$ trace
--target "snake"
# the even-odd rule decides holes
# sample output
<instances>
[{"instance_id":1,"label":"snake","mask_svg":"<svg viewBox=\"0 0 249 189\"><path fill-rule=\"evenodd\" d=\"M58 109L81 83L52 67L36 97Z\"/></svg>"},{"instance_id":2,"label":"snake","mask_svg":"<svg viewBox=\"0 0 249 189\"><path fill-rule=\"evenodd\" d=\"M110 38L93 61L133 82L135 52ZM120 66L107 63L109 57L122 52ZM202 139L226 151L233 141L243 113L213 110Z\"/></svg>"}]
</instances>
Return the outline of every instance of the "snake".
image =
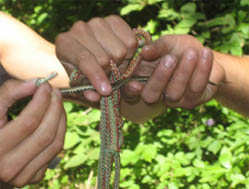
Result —
<instances>
[{"instance_id":1,"label":"snake","mask_svg":"<svg viewBox=\"0 0 249 189\"><path fill-rule=\"evenodd\" d=\"M110 185L113 164L115 167L113 186L114 189L118 189L120 181L120 156L121 148L123 141L123 136L122 131L123 121L120 112L120 103L121 97L120 92L120 88L128 82L131 81L138 81L144 83L148 81L149 77L147 76L131 76L141 60L141 49L143 46L151 43L152 39L149 33L141 29L137 28L132 30L136 37L138 43L138 47L133 57L129 62L127 69L123 74L121 74L114 60L110 60L111 72L109 78L112 88L112 92L110 96L105 96L101 97L100 104L101 115L99 128L100 134L100 155L98 167L97 189L109 189L111 184ZM86 78L76 67L72 72L70 76L70 88L64 88L60 89L62 94L69 94L73 95L81 93L88 90L96 91L93 85L85 85L81 84ZM56 73L52 73L52 74L45 78L41 78L37 79L36 84L38 86L56 76Z\"/></svg>"},{"instance_id":2,"label":"snake","mask_svg":"<svg viewBox=\"0 0 249 189\"><path fill-rule=\"evenodd\" d=\"M111 72L109 78L112 88L112 92L110 96L105 96L101 97L100 104L101 115L99 128L100 134L100 155L98 167L97 189L106 189L110 188L111 175L113 164L115 167L113 186L114 189L118 189L120 181L120 157L121 147L123 142L123 138L122 131L123 122L122 118L120 114L120 101L121 97L120 92L120 88L130 81L137 81L145 83L149 80L149 76L131 76L141 60L141 49L143 46L151 43L152 39L149 33L141 29L137 28L133 30L139 45L133 57L130 61L127 69L122 75L120 72L114 60L110 60ZM60 89L62 94L80 94L85 91L91 90L96 91L93 85L85 85L81 84L86 78L76 67L70 75L70 88L64 88ZM54 73L49 76L45 78L38 79L36 84L39 85L51 79L57 75ZM218 84L208 81L209 84L216 86Z\"/></svg>"}]
</instances>

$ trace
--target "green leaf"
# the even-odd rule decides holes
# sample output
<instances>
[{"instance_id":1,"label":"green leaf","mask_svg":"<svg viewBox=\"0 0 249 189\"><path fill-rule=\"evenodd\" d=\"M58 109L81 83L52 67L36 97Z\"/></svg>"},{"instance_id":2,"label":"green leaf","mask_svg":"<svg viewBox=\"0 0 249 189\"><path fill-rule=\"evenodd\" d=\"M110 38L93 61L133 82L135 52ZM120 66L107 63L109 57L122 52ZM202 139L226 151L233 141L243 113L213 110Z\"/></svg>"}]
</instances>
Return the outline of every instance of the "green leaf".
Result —
<instances>
[{"instance_id":1,"label":"green leaf","mask_svg":"<svg viewBox=\"0 0 249 189\"><path fill-rule=\"evenodd\" d=\"M146 145L143 153L142 156L145 161L149 162L153 161L151 160L154 159L157 153L157 150L156 146L155 146L151 144L152 145Z\"/></svg>"},{"instance_id":2,"label":"green leaf","mask_svg":"<svg viewBox=\"0 0 249 189\"><path fill-rule=\"evenodd\" d=\"M63 103L66 113L70 113L71 112L73 108L73 104L70 102L65 102Z\"/></svg>"},{"instance_id":3,"label":"green leaf","mask_svg":"<svg viewBox=\"0 0 249 189\"><path fill-rule=\"evenodd\" d=\"M77 133L68 131L69 132L66 132L64 145L64 149L68 150L69 149L73 147L78 143L79 143L79 135L78 137Z\"/></svg>"},{"instance_id":4,"label":"green leaf","mask_svg":"<svg viewBox=\"0 0 249 189\"><path fill-rule=\"evenodd\" d=\"M93 123L94 123L100 120L101 113L100 110L94 109L87 114L87 119L88 119L90 124Z\"/></svg>"},{"instance_id":5,"label":"green leaf","mask_svg":"<svg viewBox=\"0 0 249 189\"><path fill-rule=\"evenodd\" d=\"M213 141L210 145L209 145L207 149L212 152L212 153L217 154L217 151L218 153L221 147L222 147L222 143L218 140Z\"/></svg>"},{"instance_id":6,"label":"green leaf","mask_svg":"<svg viewBox=\"0 0 249 189\"><path fill-rule=\"evenodd\" d=\"M159 23L157 21L151 20L149 21L148 22L146 26L145 29L146 30L151 34L154 34L156 30L156 28L157 28Z\"/></svg>"},{"instance_id":7,"label":"green leaf","mask_svg":"<svg viewBox=\"0 0 249 189\"><path fill-rule=\"evenodd\" d=\"M138 4L128 4L128 5L122 8L120 12L120 15L123 16L129 14L131 12L135 11L139 11L143 9L144 7L142 5Z\"/></svg>"},{"instance_id":8,"label":"green leaf","mask_svg":"<svg viewBox=\"0 0 249 189\"><path fill-rule=\"evenodd\" d=\"M220 153L219 157L219 161L221 164L222 165L226 168L229 169L231 169L232 165L232 154L230 150L226 147L223 147Z\"/></svg>"},{"instance_id":9,"label":"green leaf","mask_svg":"<svg viewBox=\"0 0 249 189\"><path fill-rule=\"evenodd\" d=\"M249 0L241 0L240 4L242 5L240 6L248 6L249 4Z\"/></svg>"},{"instance_id":10,"label":"green leaf","mask_svg":"<svg viewBox=\"0 0 249 189\"><path fill-rule=\"evenodd\" d=\"M88 158L86 155L80 154L78 154L69 159L69 161L64 165L64 169L73 168L71 167L76 167L84 163Z\"/></svg>"},{"instance_id":11,"label":"green leaf","mask_svg":"<svg viewBox=\"0 0 249 189\"><path fill-rule=\"evenodd\" d=\"M148 0L148 4L151 5L161 2L165 1L163 0Z\"/></svg>"},{"instance_id":12,"label":"green leaf","mask_svg":"<svg viewBox=\"0 0 249 189\"><path fill-rule=\"evenodd\" d=\"M130 150L123 150L121 156L122 161L121 162L122 165L125 166L131 163L131 164L135 164L138 160L139 159L139 155L138 155L134 152Z\"/></svg>"},{"instance_id":13,"label":"green leaf","mask_svg":"<svg viewBox=\"0 0 249 189\"><path fill-rule=\"evenodd\" d=\"M48 17L48 13L42 13L42 14L38 16L37 21L37 23L40 25L43 21L44 23L44 20Z\"/></svg>"},{"instance_id":14,"label":"green leaf","mask_svg":"<svg viewBox=\"0 0 249 189\"><path fill-rule=\"evenodd\" d=\"M87 153L87 157L92 160L98 160L99 158L100 149L99 148L95 148L91 150Z\"/></svg>"},{"instance_id":15,"label":"green leaf","mask_svg":"<svg viewBox=\"0 0 249 189\"><path fill-rule=\"evenodd\" d=\"M168 185L168 189L178 189L179 188L176 183L172 182L171 181Z\"/></svg>"},{"instance_id":16,"label":"green leaf","mask_svg":"<svg viewBox=\"0 0 249 189\"><path fill-rule=\"evenodd\" d=\"M180 13L194 13L196 10L196 4L194 3L188 3L182 6L180 11L182 12Z\"/></svg>"},{"instance_id":17,"label":"green leaf","mask_svg":"<svg viewBox=\"0 0 249 189\"><path fill-rule=\"evenodd\" d=\"M232 185L230 186L235 187L236 187L236 185L240 184L244 184L246 180L246 177L244 175L240 174L233 174L230 176L231 182L232 180Z\"/></svg>"},{"instance_id":18,"label":"green leaf","mask_svg":"<svg viewBox=\"0 0 249 189\"><path fill-rule=\"evenodd\" d=\"M196 159L193 161L193 165L198 168L202 168L200 169L205 168L205 163L203 161Z\"/></svg>"}]
</instances>

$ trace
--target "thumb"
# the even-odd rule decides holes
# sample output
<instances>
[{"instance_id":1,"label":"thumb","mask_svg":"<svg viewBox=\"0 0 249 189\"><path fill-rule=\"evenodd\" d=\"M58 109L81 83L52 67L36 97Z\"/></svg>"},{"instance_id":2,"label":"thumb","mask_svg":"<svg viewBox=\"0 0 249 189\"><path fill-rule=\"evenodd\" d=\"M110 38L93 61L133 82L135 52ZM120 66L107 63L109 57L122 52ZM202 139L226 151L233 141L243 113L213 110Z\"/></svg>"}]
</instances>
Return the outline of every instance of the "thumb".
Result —
<instances>
[{"instance_id":1,"label":"thumb","mask_svg":"<svg viewBox=\"0 0 249 189\"><path fill-rule=\"evenodd\" d=\"M225 72L221 65L218 65L220 64L214 62L213 65L212 70L210 76L210 80L213 83L215 83L215 85L211 85L209 84L206 88L204 92L202 97L202 101L205 102L210 100L215 97L216 94L219 88L219 86L224 84L223 81L224 83L225 76Z\"/></svg>"},{"instance_id":2,"label":"thumb","mask_svg":"<svg viewBox=\"0 0 249 189\"><path fill-rule=\"evenodd\" d=\"M7 122L7 112L9 108L10 107L18 100L31 95L34 93L37 87L35 83L35 80L28 81L8 80L0 87L0 128L2 128Z\"/></svg>"},{"instance_id":3,"label":"thumb","mask_svg":"<svg viewBox=\"0 0 249 189\"><path fill-rule=\"evenodd\" d=\"M175 56L179 58L181 58L181 57L183 53L186 49L191 47L192 48L201 49L204 47L203 46L197 39L190 35L164 35L157 40L153 43L150 44L143 47L142 52L142 58L145 60L151 61L159 58L165 55L166 54L170 54Z\"/></svg>"}]
</instances>

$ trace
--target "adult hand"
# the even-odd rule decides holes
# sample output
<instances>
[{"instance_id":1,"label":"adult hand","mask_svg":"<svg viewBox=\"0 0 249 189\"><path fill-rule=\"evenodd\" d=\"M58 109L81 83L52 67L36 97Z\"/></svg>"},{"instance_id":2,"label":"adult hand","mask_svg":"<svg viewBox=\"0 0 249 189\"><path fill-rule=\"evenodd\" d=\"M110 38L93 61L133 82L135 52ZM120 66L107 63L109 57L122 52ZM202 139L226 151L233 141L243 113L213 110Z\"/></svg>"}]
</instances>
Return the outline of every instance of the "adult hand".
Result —
<instances>
[{"instance_id":1,"label":"adult hand","mask_svg":"<svg viewBox=\"0 0 249 189\"><path fill-rule=\"evenodd\" d=\"M209 82L210 81L219 85L225 78L224 70L222 68L217 62L213 61L213 55L212 50L203 46L197 39L189 35L166 35L161 37L156 41L150 45L143 47L142 54L143 60L140 66L137 70L136 75L141 75L151 74L151 78L143 89L138 83L136 90L132 89L131 84L127 84L125 92L128 99L134 99L142 92L141 96L146 103L157 103L162 96L165 94L166 104L171 107L179 107L191 109L202 103L207 101L213 98L217 92L218 86L211 85Z\"/></svg>"},{"instance_id":2,"label":"adult hand","mask_svg":"<svg viewBox=\"0 0 249 189\"><path fill-rule=\"evenodd\" d=\"M111 86L108 78L106 74L109 70L109 64L111 59L115 61L118 65L122 64L124 59L130 59L133 55L137 46L137 41L133 32L127 23L123 21L120 17L113 15L103 18L93 18L87 22L79 21L75 23L69 31L58 35L56 42L56 53L58 58L66 69L69 75L71 74L72 70L76 67L88 78L90 82L96 89L98 93L91 91L84 92L84 98L81 100L88 100L92 102L98 102L100 98L100 95L106 96L111 94Z\"/></svg>"},{"instance_id":3,"label":"adult hand","mask_svg":"<svg viewBox=\"0 0 249 189\"><path fill-rule=\"evenodd\" d=\"M45 83L37 88L34 81L24 82L13 80L4 83L0 88L0 171L0 181L17 187L21 187L27 184L34 183L42 179L50 161L51 161L56 154L60 152L63 146L66 127L66 118L62 103L62 98L60 92L56 89L52 89L49 84ZM29 95L33 95L32 99L16 119L8 122L7 119L7 109L18 100Z\"/></svg>"}]
</instances>

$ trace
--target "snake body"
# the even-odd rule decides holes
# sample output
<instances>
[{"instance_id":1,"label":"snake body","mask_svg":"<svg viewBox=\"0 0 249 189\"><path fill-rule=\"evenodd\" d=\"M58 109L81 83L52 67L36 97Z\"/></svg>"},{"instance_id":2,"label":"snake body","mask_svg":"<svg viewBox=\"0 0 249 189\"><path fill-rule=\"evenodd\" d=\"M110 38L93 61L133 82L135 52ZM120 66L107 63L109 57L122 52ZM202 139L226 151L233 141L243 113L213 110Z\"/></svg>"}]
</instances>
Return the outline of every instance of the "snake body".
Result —
<instances>
[{"instance_id":1,"label":"snake body","mask_svg":"<svg viewBox=\"0 0 249 189\"><path fill-rule=\"evenodd\" d=\"M98 168L98 189L108 189L110 186L111 175L113 163L115 164L115 168L113 188L118 189L120 180L120 149L123 142L122 133L121 129L123 124L122 118L120 114L120 88L128 82L136 80L143 83L148 81L149 77L131 77L132 74L141 60L140 52L141 48L137 48L137 50L134 56L129 63L127 70L121 75L117 66L113 60L110 61L111 73L109 78L111 83L112 89L112 95L105 97L101 97L100 103L101 117L99 131L100 129L100 137L101 141L100 150L100 158ZM78 69L75 69L72 73L70 77L70 88L59 89L64 94L79 94L85 91L90 90L96 91L93 85L80 85L86 79L84 75L80 73ZM143 45L151 43L151 36L146 32L140 29L133 29L134 32L138 41L139 47L142 47Z\"/></svg>"},{"instance_id":2,"label":"snake body","mask_svg":"<svg viewBox=\"0 0 249 189\"><path fill-rule=\"evenodd\" d=\"M111 84L112 88L112 91L118 90L120 88L128 82L131 81L138 81L144 83L146 83L148 81L149 77L145 76L134 76L136 77L132 77L124 79L120 79L115 82ZM64 88L59 90L63 93L61 94L76 94L89 90L96 91L96 90L93 85L84 85L82 86L77 86L69 88Z\"/></svg>"}]
</instances>

